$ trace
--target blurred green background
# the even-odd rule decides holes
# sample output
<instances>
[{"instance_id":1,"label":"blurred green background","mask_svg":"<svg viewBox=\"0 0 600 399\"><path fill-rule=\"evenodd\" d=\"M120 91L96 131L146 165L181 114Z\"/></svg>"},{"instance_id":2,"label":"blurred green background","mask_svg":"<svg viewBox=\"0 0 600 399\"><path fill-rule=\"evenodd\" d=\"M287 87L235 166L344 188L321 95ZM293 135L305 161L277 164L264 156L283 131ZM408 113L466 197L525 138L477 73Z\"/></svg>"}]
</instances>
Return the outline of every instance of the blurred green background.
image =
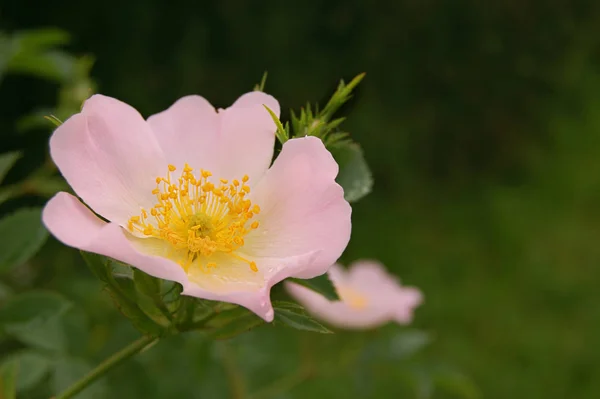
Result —
<instances>
[{"instance_id":1,"label":"blurred green background","mask_svg":"<svg viewBox=\"0 0 600 399\"><path fill-rule=\"evenodd\" d=\"M600 270L600 205L600 3L590 1L530 0L493 2L428 0L372 3L355 1L299 2L221 0L217 2L106 1L102 2L0 2L0 29L8 36L25 29L57 26L72 35L66 51L79 57L88 54L95 58L90 74L97 87L86 79L86 60L77 62L53 53L34 63L40 70L0 70L0 127L3 151L22 150L24 155L6 177L3 187L17 184L43 164L51 125L21 118L39 108L52 108L86 96L89 89L127 101L146 115L160 111L185 94L199 93L218 106L226 106L270 72L265 90L280 100L283 109L298 109L307 101L324 103L339 80L368 72L351 103L341 111L349 116L344 127L363 148L375 180L374 192L354 205L352 241L342 259L346 264L358 258L378 258L407 283L422 288L426 298L410 330L389 326L373 332L322 336L266 326L230 341L209 344L194 336L178 336L160 344L97 384L85 397L152 398L272 397L277 398L335 397L378 398L600 398ZM47 393L138 335L111 305L76 253L50 239L35 259L1 278L6 290L23 291L38 286L60 291L77 304L67 317L60 348L46 348L56 369L47 384L27 389L24 397L48 397ZM2 215L22 206L44 204L44 189L34 188L0 205ZM21 346L7 339L0 346L7 354ZM251 396L274 380L274 391ZM477 388L462 380L469 375Z\"/></svg>"}]
</instances>

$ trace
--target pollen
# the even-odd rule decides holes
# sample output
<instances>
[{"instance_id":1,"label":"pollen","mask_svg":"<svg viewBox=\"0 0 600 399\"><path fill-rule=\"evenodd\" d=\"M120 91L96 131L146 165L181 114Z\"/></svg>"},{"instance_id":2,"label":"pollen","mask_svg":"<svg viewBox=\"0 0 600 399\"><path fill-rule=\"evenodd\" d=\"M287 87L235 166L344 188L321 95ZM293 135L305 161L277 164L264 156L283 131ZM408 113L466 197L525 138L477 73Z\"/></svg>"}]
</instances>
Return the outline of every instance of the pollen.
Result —
<instances>
[{"instance_id":1,"label":"pollen","mask_svg":"<svg viewBox=\"0 0 600 399\"><path fill-rule=\"evenodd\" d=\"M258 272L256 263L241 256L238 252L245 244L244 237L251 231L259 228L259 221L248 221L260 212L260 207L246 197L252 191L248 184L249 178L246 174L239 180L216 179L211 181L212 172L203 169L196 175L187 163L178 178L171 176L176 170L175 165L169 165L166 177L156 177L156 186L151 192L156 198L156 203L150 210L140 209L140 215L131 216L127 225L130 232L162 240L169 244L169 255L187 271L193 264L197 264L203 272L209 273L220 266L212 257L220 253L247 264L251 271Z\"/></svg>"}]
</instances>

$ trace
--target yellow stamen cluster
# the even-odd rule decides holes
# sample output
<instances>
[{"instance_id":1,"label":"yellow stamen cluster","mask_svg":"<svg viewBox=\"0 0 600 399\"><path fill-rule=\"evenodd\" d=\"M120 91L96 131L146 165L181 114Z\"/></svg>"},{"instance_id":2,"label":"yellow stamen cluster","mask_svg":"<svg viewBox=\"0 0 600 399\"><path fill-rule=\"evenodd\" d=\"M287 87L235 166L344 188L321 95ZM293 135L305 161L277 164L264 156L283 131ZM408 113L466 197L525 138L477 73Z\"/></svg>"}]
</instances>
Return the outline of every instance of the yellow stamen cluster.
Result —
<instances>
[{"instance_id":1,"label":"yellow stamen cluster","mask_svg":"<svg viewBox=\"0 0 600 399\"><path fill-rule=\"evenodd\" d=\"M216 253L222 253L247 263L252 271L258 272L256 264L235 253L244 245L244 236L250 231L259 228L259 221L249 221L260 212L260 207L251 203L246 197L250 192L247 174L240 181L235 179L231 181L220 179L217 186L209 180L213 173L201 169L199 177L195 176L191 167L186 164L179 178L173 179L171 175L177 168L169 164L167 177L156 177L156 188L151 192L156 196L157 202L149 211L142 209L140 215L131 217L128 222L128 231L141 233L146 236L158 238L171 244L171 252L181 266L187 271L194 261L202 270L207 272L218 266L210 257Z\"/></svg>"}]
</instances>

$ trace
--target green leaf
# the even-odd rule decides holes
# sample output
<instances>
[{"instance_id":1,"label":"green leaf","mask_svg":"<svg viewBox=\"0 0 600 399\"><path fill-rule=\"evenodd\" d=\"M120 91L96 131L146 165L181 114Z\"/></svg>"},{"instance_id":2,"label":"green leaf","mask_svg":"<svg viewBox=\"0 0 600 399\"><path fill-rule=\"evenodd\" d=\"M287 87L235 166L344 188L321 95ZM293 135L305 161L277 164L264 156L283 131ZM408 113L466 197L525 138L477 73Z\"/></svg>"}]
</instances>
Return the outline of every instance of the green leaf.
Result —
<instances>
[{"instance_id":1,"label":"green leaf","mask_svg":"<svg viewBox=\"0 0 600 399\"><path fill-rule=\"evenodd\" d=\"M68 341L64 328L64 321L62 315L47 320L39 324L35 323L15 324L9 325L5 327L5 331L10 335L15 337L24 344L44 350L62 353L67 351Z\"/></svg>"},{"instance_id":2,"label":"green leaf","mask_svg":"<svg viewBox=\"0 0 600 399\"><path fill-rule=\"evenodd\" d=\"M83 359L70 357L64 357L57 360L54 365L52 383L52 388L55 394L62 392L85 375L92 370L92 366ZM78 399L94 399L107 398L111 397L108 385L105 379L100 379L89 386L75 397Z\"/></svg>"},{"instance_id":3,"label":"green leaf","mask_svg":"<svg viewBox=\"0 0 600 399\"><path fill-rule=\"evenodd\" d=\"M281 122L275 113L267 106L263 104L263 105L269 113L272 119L276 125L277 127L276 135L281 144L283 144L289 139L289 135L288 132L283 126Z\"/></svg>"},{"instance_id":4,"label":"green leaf","mask_svg":"<svg viewBox=\"0 0 600 399\"><path fill-rule=\"evenodd\" d=\"M18 362L21 371L18 375L16 381L16 388L19 393L33 388L41 382L50 370L52 361L50 358L43 354L33 350L24 350L10 356L10 359Z\"/></svg>"},{"instance_id":5,"label":"green leaf","mask_svg":"<svg viewBox=\"0 0 600 399\"><path fill-rule=\"evenodd\" d=\"M2 182L8 172L22 155L22 153L18 151L6 153L0 155L0 182Z\"/></svg>"},{"instance_id":6,"label":"green leaf","mask_svg":"<svg viewBox=\"0 0 600 399\"><path fill-rule=\"evenodd\" d=\"M18 32L14 36L14 40L17 41L24 51L37 51L66 44L69 42L69 35L66 31L56 28L40 28Z\"/></svg>"},{"instance_id":7,"label":"green leaf","mask_svg":"<svg viewBox=\"0 0 600 399\"><path fill-rule=\"evenodd\" d=\"M4 363L0 367L0 399L16 399L16 383L19 366L19 364L16 360L12 360Z\"/></svg>"},{"instance_id":8,"label":"green leaf","mask_svg":"<svg viewBox=\"0 0 600 399\"><path fill-rule=\"evenodd\" d=\"M161 280L148 275L136 268L133 268L133 280L137 295L137 304L144 312L158 324L167 328L171 323L172 316L170 312L163 301L162 296Z\"/></svg>"},{"instance_id":9,"label":"green leaf","mask_svg":"<svg viewBox=\"0 0 600 399\"><path fill-rule=\"evenodd\" d=\"M351 82L346 85L342 79L336 91L321 112L319 113L320 117L327 121L332 117L339 108L351 98L351 94L355 87L361 82L365 75L365 73L362 73L353 78Z\"/></svg>"},{"instance_id":10,"label":"green leaf","mask_svg":"<svg viewBox=\"0 0 600 399\"><path fill-rule=\"evenodd\" d=\"M15 296L5 303L0 310L0 327L4 327L10 325L19 325L25 323L30 324L42 324L47 321L62 315L71 307L71 303L62 296L56 293L47 291L30 291Z\"/></svg>"},{"instance_id":11,"label":"green leaf","mask_svg":"<svg viewBox=\"0 0 600 399\"><path fill-rule=\"evenodd\" d=\"M118 309L124 316L128 318L136 329L145 334L155 335L157 336L162 335L163 329L158 325L141 310L138 305L130 300L122 293L108 287L108 291Z\"/></svg>"},{"instance_id":12,"label":"green leaf","mask_svg":"<svg viewBox=\"0 0 600 399\"><path fill-rule=\"evenodd\" d=\"M306 287L314 291L319 293L325 297L330 300L340 300L335 288L326 273L322 275L311 279L304 280L306 279L290 278L289 280Z\"/></svg>"},{"instance_id":13,"label":"green leaf","mask_svg":"<svg viewBox=\"0 0 600 399\"><path fill-rule=\"evenodd\" d=\"M0 327L8 334L27 344L39 347L48 350L63 351L66 347L66 340L61 322L61 316L71 307L71 303L59 294L45 291L31 291L12 297L0 310Z\"/></svg>"},{"instance_id":14,"label":"green leaf","mask_svg":"<svg viewBox=\"0 0 600 399\"><path fill-rule=\"evenodd\" d=\"M5 64L0 66L10 72L25 73L40 77L64 82L69 80L74 71L75 58L67 54L56 49L57 46L67 43L69 38L67 33L57 29L49 28L23 31L15 33L12 37L2 39L2 45L4 52Z\"/></svg>"},{"instance_id":15,"label":"green leaf","mask_svg":"<svg viewBox=\"0 0 600 399\"><path fill-rule=\"evenodd\" d=\"M128 278L119 278L115 279L112 275L109 275L109 282L106 287L107 290L114 302L120 312L130 320L134 327L144 334L159 336L163 335L165 331L163 327L157 323L143 311L137 301L137 294L132 280Z\"/></svg>"},{"instance_id":16,"label":"green leaf","mask_svg":"<svg viewBox=\"0 0 600 399\"><path fill-rule=\"evenodd\" d=\"M94 275L100 280L105 283L108 283L109 281L108 258L100 255L83 251L80 251L81 255L88 266Z\"/></svg>"},{"instance_id":17,"label":"green leaf","mask_svg":"<svg viewBox=\"0 0 600 399\"><path fill-rule=\"evenodd\" d=\"M62 121L57 117L54 115L45 115L44 118L45 119L50 122L57 127L63 124L63 121Z\"/></svg>"},{"instance_id":18,"label":"green leaf","mask_svg":"<svg viewBox=\"0 0 600 399\"><path fill-rule=\"evenodd\" d=\"M13 184L0 188L0 204L1 204L13 198L17 197L23 193L22 186L19 184Z\"/></svg>"},{"instance_id":19,"label":"green leaf","mask_svg":"<svg viewBox=\"0 0 600 399\"><path fill-rule=\"evenodd\" d=\"M223 340L232 338L241 334L249 331L255 328L264 324L264 320L254 314L247 314L235 319L228 324L208 334L208 338L216 340Z\"/></svg>"},{"instance_id":20,"label":"green leaf","mask_svg":"<svg viewBox=\"0 0 600 399\"><path fill-rule=\"evenodd\" d=\"M28 192L34 193L37 195L49 198L53 196L57 193L61 191L68 191L69 187L65 180L59 176L51 177L44 176L42 177L31 177L26 180L24 189Z\"/></svg>"},{"instance_id":21,"label":"green leaf","mask_svg":"<svg viewBox=\"0 0 600 399\"><path fill-rule=\"evenodd\" d=\"M48 233L41 221L41 209L37 208L30 209L21 209L12 214L5 217L0 220L0 235L3 239L0 248L0 273L8 271L17 266L29 260L41 247L47 238Z\"/></svg>"},{"instance_id":22,"label":"green leaf","mask_svg":"<svg viewBox=\"0 0 600 399\"><path fill-rule=\"evenodd\" d=\"M373 184L373 179L368 166L364 158L362 149L358 144L350 142L343 142L330 148L332 154L338 163L340 169L336 181L343 187L345 199L350 202L355 202L371 192Z\"/></svg>"},{"instance_id":23,"label":"green leaf","mask_svg":"<svg viewBox=\"0 0 600 399\"><path fill-rule=\"evenodd\" d=\"M209 323L206 323L205 328L212 330L205 336L209 339L222 340L232 338L245 332L247 332L254 328L264 324L264 320L259 317L255 314L247 309L239 306L236 306L235 308L220 312L218 315L211 319Z\"/></svg>"},{"instance_id":24,"label":"green leaf","mask_svg":"<svg viewBox=\"0 0 600 399\"><path fill-rule=\"evenodd\" d=\"M301 306L295 303L280 301L273 302L275 313L275 321L296 329L328 334L332 332L307 314Z\"/></svg>"},{"instance_id":25,"label":"green leaf","mask_svg":"<svg viewBox=\"0 0 600 399\"><path fill-rule=\"evenodd\" d=\"M255 85L254 87L254 91L259 91L263 92L266 82L268 74L268 73L266 70L263 75L260 83Z\"/></svg>"},{"instance_id":26,"label":"green leaf","mask_svg":"<svg viewBox=\"0 0 600 399\"><path fill-rule=\"evenodd\" d=\"M161 289L160 280L149 275L143 272L138 269L134 268L133 271L133 279L136 290L140 293L152 298L156 298L160 300Z\"/></svg>"},{"instance_id":27,"label":"green leaf","mask_svg":"<svg viewBox=\"0 0 600 399\"><path fill-rule=\"evenodd\" d=\"M133 267L127 264L113 260L110 260L109 263L110 271L115 278L122 279L126 279L133 280Z\"/></svg>"}]
</instances>

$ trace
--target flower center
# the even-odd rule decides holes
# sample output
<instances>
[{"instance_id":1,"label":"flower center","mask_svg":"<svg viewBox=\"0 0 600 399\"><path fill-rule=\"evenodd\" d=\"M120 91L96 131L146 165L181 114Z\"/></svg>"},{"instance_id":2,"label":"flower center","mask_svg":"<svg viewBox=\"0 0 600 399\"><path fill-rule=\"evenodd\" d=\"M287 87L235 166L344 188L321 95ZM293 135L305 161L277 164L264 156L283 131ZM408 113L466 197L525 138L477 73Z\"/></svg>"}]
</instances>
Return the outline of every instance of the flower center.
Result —
<instances>
[{"instance_id":1,"label":"flower center","mask_svg":"<svg viewBox=\"0 0 600 399\"><path fill-rule=\"evenodd\" d=\"M191 167L186 164L179 178L174 180L171 175L176 169L174 165L169 165L166 177L156 177L156 188L151 192L156 196L157 202L149 211L142 209L140 215L131 217L128 222L129 232L136 232L168 242L171 250L169 256L174 258L187 272L193 261L198 261L201 269L206 272L218 266L210 257L216 253L222 253L247 263L252 271L258 272L256 263L240 256L235 252L244 246L244 235L260 226L258 221L250 222L252 218L260 212L260 207L252 204L246 196L250 191L247 174L240 181L236 179L230 181L220 178L217 186L209 180L213 173L202 169L199 176L195 176Z\"/></svg>"},{"instance_id":2,"label":"flower center","mask_svg":"<svg viewBox=\"0 0 600 399\"><path fill-rule=\"evenodd\" d=\"M342 300L344 302L353 309L357 310L361 310L366 308L368 304L367 298L361 293L349 287L345 286L343 287L336 287L336 291Z\"/></svg>"}]
</instances>

